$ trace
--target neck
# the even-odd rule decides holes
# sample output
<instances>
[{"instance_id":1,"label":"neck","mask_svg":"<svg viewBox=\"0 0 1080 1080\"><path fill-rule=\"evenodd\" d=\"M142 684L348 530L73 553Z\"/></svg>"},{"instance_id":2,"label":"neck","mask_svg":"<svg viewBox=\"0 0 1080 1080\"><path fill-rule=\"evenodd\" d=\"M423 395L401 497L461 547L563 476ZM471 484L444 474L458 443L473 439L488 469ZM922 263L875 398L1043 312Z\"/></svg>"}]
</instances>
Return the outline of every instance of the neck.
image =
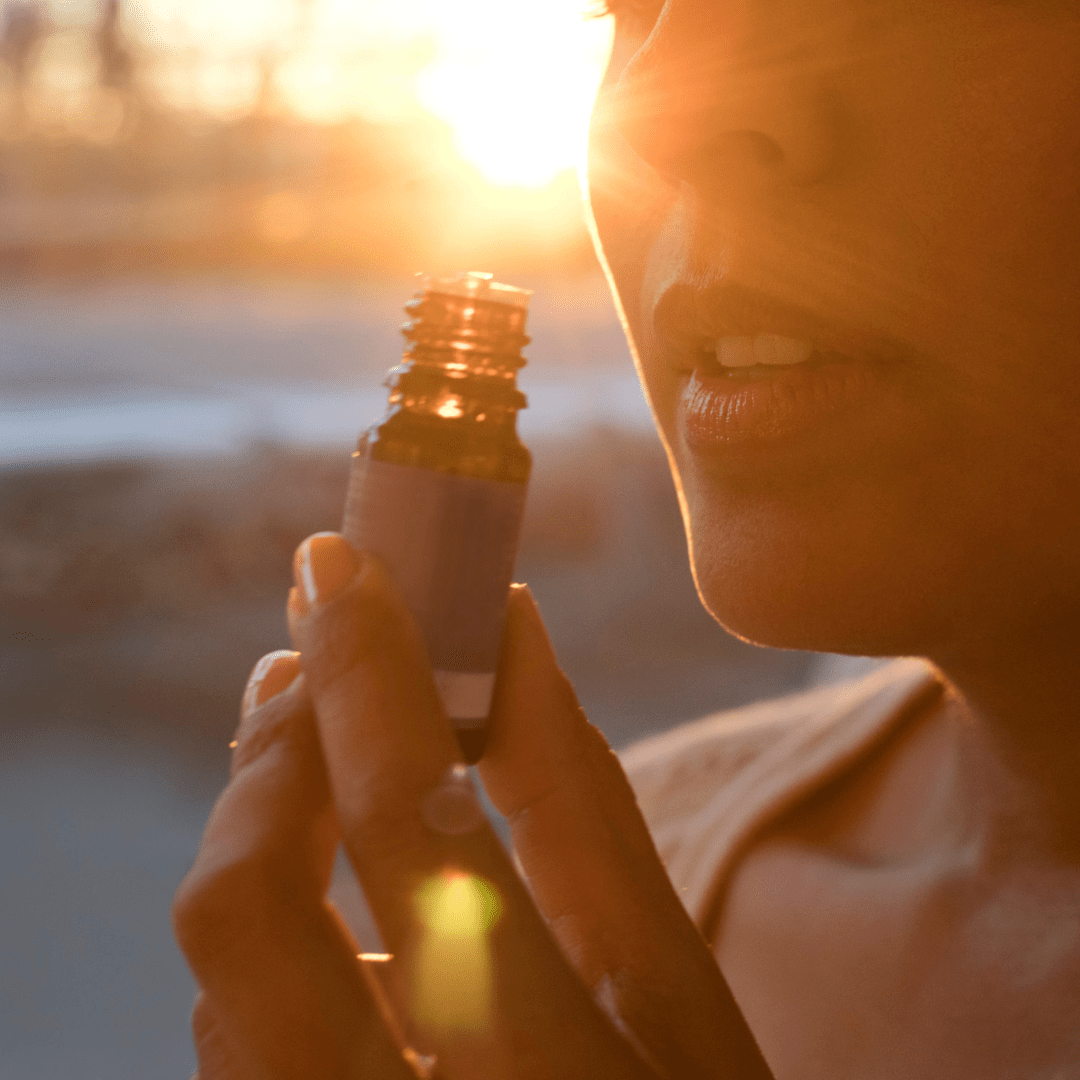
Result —
<instances>
[{"instance_id":1,"label":"neck","mask_svg":"<svg viewBox=\"0 0 1080 1080\"><path fill-rule=\"evenodd\" d=\"M1054 641L1053 646L1013 641L980 663L943 661L940 665L957 692L952 702L960 719L960 761L965 789L971 793L982 854L990 865L1038 864L1080 867L1080 640Z\"/></svg>"}]
</instances>

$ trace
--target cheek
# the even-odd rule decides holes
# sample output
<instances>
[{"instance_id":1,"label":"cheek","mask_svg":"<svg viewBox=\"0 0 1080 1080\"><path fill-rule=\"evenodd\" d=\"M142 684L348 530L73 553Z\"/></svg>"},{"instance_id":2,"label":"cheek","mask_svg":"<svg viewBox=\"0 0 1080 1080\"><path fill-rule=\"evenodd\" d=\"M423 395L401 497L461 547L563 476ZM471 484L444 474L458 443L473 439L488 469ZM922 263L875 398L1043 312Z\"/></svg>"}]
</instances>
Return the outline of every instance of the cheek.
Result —
<instances>
[{"instance_id":1,"label":"cheek","mask_svg":"<svg viewBox=\"0 0 1080 1080\"><path fill-rule=\"evenodd\" d=\"M627 169L617 170L611 160L617 155L606 146L604 151L590 151L588 208L601 262L607 269L623 309L631 323L636 338L640 320L641 290L644 272L655 233L654 214L643 213L642 200L635 206L633 186L628 173L635 163L627 161ZM640 174L643 170L638 162L635 170Z\"/></svg>"},{"instance_id":2,"label":"cheek","mask_svg":"<svg viewBox=\"0 0 1080 1080\"><path fill-rule=\"evenodd\" d=\"M635 338L639 338L642 282L650 254L673 197L672 188L633 151L619 132L614 105L609 88L601 88L594 107L590 127L587 168L588 190L588 209L600 258L608 271Z\"/></svg>"},{"instance_id":3,"label":"cheek","mask_svg":"<svg viewBox=\"0 0 1080 1080\"><path fill-rule=\"evenodd\" d=\"M1080 163L1080 22L1074 17L1053 21L1015 18L997 21L976 31L960 27L905 67L880 73L879 90L866 95L879 111L863 119L873 149L875 186L890 193L924 257L924 280L945 291L955 312L953 331L957 339L977 340L988 324L999 334L1016 332L1018 346L1052 340L1077 326L1080 309Z\"/></svg>"}]
</instances>

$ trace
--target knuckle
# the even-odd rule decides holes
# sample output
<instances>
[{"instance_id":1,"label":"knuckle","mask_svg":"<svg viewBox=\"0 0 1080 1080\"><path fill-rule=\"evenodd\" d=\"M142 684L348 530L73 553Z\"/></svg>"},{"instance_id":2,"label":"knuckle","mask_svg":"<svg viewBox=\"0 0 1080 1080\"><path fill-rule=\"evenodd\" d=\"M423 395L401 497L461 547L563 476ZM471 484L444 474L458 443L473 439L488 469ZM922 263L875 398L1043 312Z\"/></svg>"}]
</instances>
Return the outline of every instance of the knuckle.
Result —
<instances>
[{"instance_id":1,"label":"knuckle","mask_svg":"<svg viewBox=\"0 0 1080 1080\"><path fill-rule=\"evenodd\" d=\"M236 875L218 870L212 873L201 872L196 868L184 879L173 900L172 917L174 932L181 950L197 972L204 968L212 959L220 954L220 945L231 938L235 928L239 924L242 899L236 887Z\"/></svg>"},{"instance_id":2,"label":"knuckle","mask_svg":"<svg viewBox=\"0 0 1080 1080\"><path fill-rule=\"evenodd\" d=\"M241 1080L224 1032L204 996L200 995L193 1010L191 1023L193 1039L199 1070L193 1080Z\"/></svg>"},{"instance_id":3,"label":"knuckle","mask_svg":"<svg viewBox=\"0 0 1080 1080\"><path fill-rule=\"evenodd\" d=\"M305 725L310 724L314 716L301 676L287 689L243 717L238 730L229 772L234 777L248 766L264 757L271 747L285 745L291 750L304 745L305 738L310 738L311 733Z\"/></svg>"},{"instance_id":4,"label":"knuckle","mask_svg":"<svg viewBox=\"0 0 1080 1080\"><path fill-rule=\"evenodd\" d=\"M172 909L173 928L179 946L196 973L213 968L250 941L266 914L282 903L287 886L282 875L264 858L254 853L245 856L232 858L209 869L194 868L182 882L174 898Z\"/></svg>"},{"instance_id":5,"label":"knuckle","mask_svg":"<svg viewBox=\"0 0 1080 1080\"><path fill-rule=\"evenodd\" d=\"M347 849L362 860L380 863L415 859L431 839L424 825L418 809L407 809L400 805L395 806L381 805L377 803L349 816L342 824L343 839Z\"/></svg>"},{"instance_id":6,"label":"knuckle","mask_svg":"<svg viewBox=\"0 0 1080 1080\"><path fill-rule=\"evenodd\" d=\"M329 684L363 662L393 654L419 660L423 654L418 632L402 601L391 589L384 572L373 572L362 576L356 586L338 601L315 613L308 626L314 648L305 649L306 668L320 684Z\"/></svg>"}]
</instances>

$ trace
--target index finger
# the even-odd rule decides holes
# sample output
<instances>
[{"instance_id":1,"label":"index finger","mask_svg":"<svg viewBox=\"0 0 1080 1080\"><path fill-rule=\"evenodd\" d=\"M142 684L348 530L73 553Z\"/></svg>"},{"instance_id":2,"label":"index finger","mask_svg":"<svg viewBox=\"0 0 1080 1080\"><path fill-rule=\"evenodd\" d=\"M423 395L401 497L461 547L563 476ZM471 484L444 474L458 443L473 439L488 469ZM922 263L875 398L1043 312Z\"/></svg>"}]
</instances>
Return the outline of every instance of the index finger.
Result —
<instances>
[{"instance_id":1,"label":"index finger","mask_svg":"<svg viewBox=\"0 0 1080 1080\"><path fill-rule=\"evenodd\" d=\"M338 534L319 534L300 547L289 609L290 629L301 656L318 725L343 840L387 945L410 972L406 1000L413 1021L438 1052L441 1070L461 1074L647 1077L652 1074L608 1022L560 953L496 836L479 811L468 821L468 791L455 737L441 710L419 631L376 560L361 556ZM477 1043L486 1047L482 1060L475 1057Z\"/></svg>"},{"instance_id":2,"label":"index finger","mask_svg":"<svg viewBox=\"0 0 1080 1080\"><path fill-rule=\"evenodd\" d=\"M200 1066L220 1066L224 1054L230 1066L249 1067L252 1075L287 1080L313 1076L406 1080L413 1075L391 1033L346 932L323 897L336 840L333 816L311 709L301 678L273 698L248 710L240 729L233 776L212 812L194 865L178 891L173 911L177 938L207 999L195 1020L214 1015L217 1060Z\"/></svg>"}]
</instances>

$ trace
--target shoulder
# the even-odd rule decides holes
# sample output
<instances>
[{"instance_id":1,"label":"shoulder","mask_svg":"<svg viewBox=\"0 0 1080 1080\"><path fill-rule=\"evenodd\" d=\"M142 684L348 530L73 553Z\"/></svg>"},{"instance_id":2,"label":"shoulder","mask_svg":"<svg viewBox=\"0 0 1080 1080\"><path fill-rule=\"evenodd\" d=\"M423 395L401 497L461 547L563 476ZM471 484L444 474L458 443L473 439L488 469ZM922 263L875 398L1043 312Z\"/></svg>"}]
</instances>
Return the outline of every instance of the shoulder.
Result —
<instances>
[{"instance_id":1,"label":"shoulder","mask_svg":"<svg viewBox=\"0 0 1080 1080\"><path fill-rule=\"evenodd\" d=\"M687 906L700 921L721 885L728 864L753 832L836 775L860 761L928 695L940 692L939 675L929 663L916 659L895 660L858 681L817 688L802 693L713 715L635 744L620 756L660 854Z\"/></svg>"}]
</instances>

